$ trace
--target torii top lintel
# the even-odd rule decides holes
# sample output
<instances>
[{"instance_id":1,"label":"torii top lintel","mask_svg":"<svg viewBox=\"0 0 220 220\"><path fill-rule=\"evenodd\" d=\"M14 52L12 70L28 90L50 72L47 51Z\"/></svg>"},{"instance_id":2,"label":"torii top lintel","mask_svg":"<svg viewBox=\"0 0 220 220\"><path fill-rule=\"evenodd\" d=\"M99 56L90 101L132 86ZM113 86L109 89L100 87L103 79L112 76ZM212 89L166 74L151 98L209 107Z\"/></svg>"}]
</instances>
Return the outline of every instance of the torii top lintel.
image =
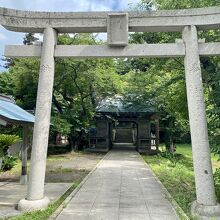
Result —
<instances>
[{"instance_id":1,"label":"torii top lintel","mask_svg":"<svg viewBox=\"0 0 220 220\"><path fill-rule=\"evenodd\" d=\"M55 28L58 32L63 33L98 32L107 32L107 18L109 14L114 14L115 12L44 12L24 11L5 8L0 7L0 24L10 31L22 32L39 33L43 32L44 28L49 27ZM177 31L182 31L183 27L189 25L195 25L199 30L216 29L220 27L220 7L212 7L210 8L202 8L179 10L143 11L116 12L118 13L127 13L128 17L128 28L130 32L140 32L144 31L155 32L166 31L164 32Z\"/></svg>"}]
</instances>

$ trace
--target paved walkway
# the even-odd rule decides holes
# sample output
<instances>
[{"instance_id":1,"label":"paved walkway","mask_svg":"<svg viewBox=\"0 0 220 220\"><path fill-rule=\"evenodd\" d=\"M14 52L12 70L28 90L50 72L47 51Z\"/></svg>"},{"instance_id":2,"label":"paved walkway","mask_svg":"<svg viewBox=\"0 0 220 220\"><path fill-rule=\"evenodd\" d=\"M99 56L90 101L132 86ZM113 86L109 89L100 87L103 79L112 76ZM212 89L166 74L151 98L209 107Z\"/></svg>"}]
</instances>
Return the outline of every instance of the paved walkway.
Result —
<instances>
[{"instance_id":1,"label":"paved walkway","mask_svg":"<svg viewBox=\"0 0 220 220\"><path fill-rule=\"evenodd\" d=\"M154 177L150 169L144 163L139 154L135 151L124 151L114 150L109 153L105 159L101 162L97 168L87 180L82 187L60 214L56 220L175 220L179 219L178 218L173 208L163 193L161 186Z\"/></svg>"},{"instance_id":2,"label":"paved walkway","mask_svg":"<svg viewBox=\"0 0 220 220\"><path fill-rule=\"evenodd\" d=\"M15 209L15 207L18 203L21 198L25 198L25 197L27 193L27 185L21 185L20 183L14 182L0 182L0 219L4 219L10 216L13 216L21 214L21 212ZM50 198L51 201L55 201L55 200L65 193L72 184L70 183L46 183L45 186L45 195Z\"/></svg>"}]
</instances>

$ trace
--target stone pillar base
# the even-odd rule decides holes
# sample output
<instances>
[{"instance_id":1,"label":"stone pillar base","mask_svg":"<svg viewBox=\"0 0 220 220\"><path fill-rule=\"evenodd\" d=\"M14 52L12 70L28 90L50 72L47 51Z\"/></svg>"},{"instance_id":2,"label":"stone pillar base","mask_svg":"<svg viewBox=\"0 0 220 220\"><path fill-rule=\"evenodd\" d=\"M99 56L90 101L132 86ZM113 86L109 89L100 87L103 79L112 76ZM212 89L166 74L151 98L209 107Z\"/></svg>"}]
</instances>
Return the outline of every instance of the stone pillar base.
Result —
<instances>
[{"instance_id":1,"label":"stone pillar base","mask_svg":"<svg viewBox=\"0 0 220 220\"><path fill-rule=\"evenodd\" d=\"M19 201L17 209L20 211L24 211L25 212L39 210L46 208L47 208L48 205L50 201L49 198L45 197L43 199L37 200L31 200L23 199Z\"/></svg>"},{"instance_id":2,"label":"stone pillar base","mask_svg":"<svg viewBox=\"0 0 220 220\"><path fill-rule=\"evenodd\" d=\"M220 220L220 204L213 206L203 205L196 202L198 201L194 201L192 204L191 209L192 215L198 218L199 219L203 220L207 220L211 218L211 219Z\"/></svg>"}]
</instances>

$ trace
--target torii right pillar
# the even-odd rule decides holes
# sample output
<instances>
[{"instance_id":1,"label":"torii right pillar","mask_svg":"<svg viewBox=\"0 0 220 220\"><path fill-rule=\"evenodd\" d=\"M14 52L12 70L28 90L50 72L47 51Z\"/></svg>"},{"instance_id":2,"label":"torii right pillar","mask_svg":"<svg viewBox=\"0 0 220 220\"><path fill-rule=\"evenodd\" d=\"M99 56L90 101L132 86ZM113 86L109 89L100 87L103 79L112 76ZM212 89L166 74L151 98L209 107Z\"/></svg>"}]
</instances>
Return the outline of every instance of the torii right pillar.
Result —
<instances>
[{"instance_id":1,"label":"torii right pillar","mask_svg":"<svg viewBox=\"0 0 220 220\"><path fill-rule=\"evenodd\" d=\"M192 214L200 219L210 219L211 217L215 218L220 219L220 205L216 201L212 168L210 151L208 137L207 122L204 99L202 79L199 55L198 45L197 28L194 26L186 26L183 30L183 41L185 45L185 59L184 61L188 106L190 127L193 157L193 161L195 177L196 191L197 200L192 204Z\"/></svg>"}]
</instances>

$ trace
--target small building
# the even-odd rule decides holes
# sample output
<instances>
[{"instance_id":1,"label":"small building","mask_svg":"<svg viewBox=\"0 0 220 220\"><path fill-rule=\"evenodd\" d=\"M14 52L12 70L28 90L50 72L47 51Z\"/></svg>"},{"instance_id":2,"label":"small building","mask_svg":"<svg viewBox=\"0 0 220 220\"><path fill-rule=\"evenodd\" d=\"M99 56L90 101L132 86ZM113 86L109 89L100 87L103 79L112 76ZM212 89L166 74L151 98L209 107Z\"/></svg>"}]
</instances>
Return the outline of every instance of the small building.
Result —
<instances>
[{"instance_id":1,"label":"small building","mask_svg":"<svg viewBox=\"0 0 220 220\"><path fill-rule=\"evenodd\" d=\"M155 153L158 151L159 141L159 113L154 111L153 108L146 104L140 105L132 103L134 102L124 101L120 96L115 98L110 98L103 100L97 108L97 112L95 120L95 126L90 129L89 136L89 150L100 151L108 151L112 148L116 148L116 146L122 146L122 143L125 143L130 146L133 145L136 149L138 151L142 153Z\"/></svg>"},{"instance_id":2,"label":"small building","mask_svg":"<svg viewBox=\"0 0 220 220\"><path fill-rule=\"evenodd\" d=\"M20 180L21 184L26 184L27 182L27 150L30 143L28 136L30 131L34 125L35 120L35 116L16 105L15 101L12 97L4 95L5 94L0 94L0 125L6 126L7 124L11 124L21 126L23 127L23 139L21 147L21 155L22 163L21 176Z\"/></svg>"}]
</instances>

